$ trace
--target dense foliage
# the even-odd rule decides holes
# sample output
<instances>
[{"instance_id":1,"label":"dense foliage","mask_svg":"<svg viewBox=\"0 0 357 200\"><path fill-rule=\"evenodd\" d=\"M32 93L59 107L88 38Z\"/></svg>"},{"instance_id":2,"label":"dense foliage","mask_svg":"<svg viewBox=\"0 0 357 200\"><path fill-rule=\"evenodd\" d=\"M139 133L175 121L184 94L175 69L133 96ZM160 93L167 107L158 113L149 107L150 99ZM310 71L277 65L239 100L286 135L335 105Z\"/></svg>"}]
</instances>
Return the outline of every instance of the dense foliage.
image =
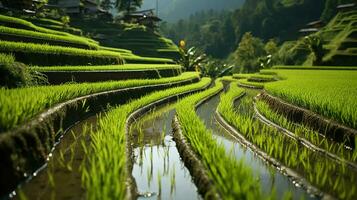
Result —
<instances>
[{"instance_id":1,"label":"dense foliage","mask_svg":"<svg viewBox=\"0 0 357 200\"><path fill-rule=\"evenodd\" d=\"M163 23L160 30L167 36L177 42L183 39L191 46L195 46L203 50L209 56L221 59L227 58L230 54L230 61L241 67L241 71L255 71L259 68L264 67L270 67L274 64L305 65L318 65L322 63L322 57L324 56L323 43L319 42L320 38L304 40L305 39L298 40L302 35L299 30L306 27L309 22L315 21L321 19L327 22L337 13L336 5L353 2L352 0L331 0L327 1L319 0L310 1L304 0L300 1L294 0L246 0L242 7L233 11L217 11L211 10L198 12L192 15L186 20L180 20L174 24ZM266 53L264 51L264 43L274 49L272 54L265 49ZM245 47L246 54L242 57L242 51ZM251 37L247 38L247 32L251 33ZM340 60L332 62L336 65Z\"/></svg>"}]
</instances>

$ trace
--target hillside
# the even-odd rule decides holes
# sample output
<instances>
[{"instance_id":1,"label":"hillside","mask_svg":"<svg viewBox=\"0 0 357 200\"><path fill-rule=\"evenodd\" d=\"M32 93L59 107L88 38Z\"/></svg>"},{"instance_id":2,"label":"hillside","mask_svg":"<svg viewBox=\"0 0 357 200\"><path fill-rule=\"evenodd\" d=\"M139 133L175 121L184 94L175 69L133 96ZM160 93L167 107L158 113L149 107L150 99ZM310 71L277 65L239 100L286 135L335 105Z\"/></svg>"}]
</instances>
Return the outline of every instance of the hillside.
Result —
<instances>
[{"instance_id":1,"label":"hillside","mask_svg":"<svg viewBox=\"0 0 357 200\"><path fill-rule=\"evenodd\" d=\"M348 65L353 66L357 65L357 59L356 61L357 51L357 11L349 11L351 12L339 13L335 16L321 31L317 33L321 38L323 42L323 47L325 51L325 55L323 61L327 65L339 65L340 63L344 63L344 65Z\"/></svg>"},{"instance_id":2,"label":"hillside","mask_svg":"<svg viewBox=\"0 0 357 200\"><path fill-rule=\"evenodd\" d=\"M159 0L159 16L166 21L171 22L175 22L181 19L187 19L190 15L200 11L213 9L214 10L224 10L222 9L232 10L238 8L243 4L244 0L199 0ZM145 0L142 5L142 9L147 9L156 8L156 0Z\"/></svg>"}]
</instances>

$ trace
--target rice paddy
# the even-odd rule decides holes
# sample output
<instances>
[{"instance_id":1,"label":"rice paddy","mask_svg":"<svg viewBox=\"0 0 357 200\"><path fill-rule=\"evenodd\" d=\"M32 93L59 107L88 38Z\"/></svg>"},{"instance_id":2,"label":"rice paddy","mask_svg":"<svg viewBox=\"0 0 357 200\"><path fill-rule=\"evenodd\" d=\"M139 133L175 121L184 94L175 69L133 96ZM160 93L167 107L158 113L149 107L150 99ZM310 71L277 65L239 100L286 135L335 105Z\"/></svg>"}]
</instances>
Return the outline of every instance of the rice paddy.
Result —
<instances>
[{"instance_id":1,"label":"rice paddy","mask_svg":"<svg viewBox=\"0 0 357 200\"><path fill-rule=\"evenodd\" d=\"M0 14L0 74L17 73L16 63L30 72L44 75L52 73L67 81L51 84L49 75L47 85L21 86L14 88L0 87L0 199L147 199L345 199L357 199L357 78L357 67L325 66L304 67L300 66L277 66L252 74L235 74L215 79L204 77L198 72L186 72L176 61L180 56L178 47L170 40L142 25L132 24L108 24L93 31L97 34L105 33L108 37L99 41L89 38L88 29L84 30L67 26L60 21L33 16L22 19ZM354 48L338 51L331 46L331 53L324 58L327 63L332 57L344 54L353 55ZM262 97L268 95L293 109L286 113L274 107L279 105ZM340 48L347 46L351 33L344 32L343 39L335 44ZM82 72L90 78L77 82L73 74ZM101 79L99 72L110 74L108 79ZM144 74L137 79L124 73ZM311 115L305 118L298 115L301 110ZM69 107L63 110L55 110L68 102ZM313 128L307 121L314 122L316 116L319 120ZM337 128L330 138L330 125ZM162 76L160 70L174 71ZM151 70L153 76L144 73ZM293 120L300 117L304 120Z\"/></svg>"}]
</instances>

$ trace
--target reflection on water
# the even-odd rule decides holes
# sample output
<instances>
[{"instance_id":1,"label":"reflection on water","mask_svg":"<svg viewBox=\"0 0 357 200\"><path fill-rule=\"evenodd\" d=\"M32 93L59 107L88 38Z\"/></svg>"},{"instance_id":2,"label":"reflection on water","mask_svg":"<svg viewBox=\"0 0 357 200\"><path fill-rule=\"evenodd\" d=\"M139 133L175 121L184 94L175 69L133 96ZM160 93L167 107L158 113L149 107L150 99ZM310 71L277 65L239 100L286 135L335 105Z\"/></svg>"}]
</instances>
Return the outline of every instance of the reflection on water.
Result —
<instances>
[{"instance_id":1,"label":"reflection on water","mask_svg":"<svg viewBox=\"0 0 357 200\"><path fill-rule=\"evenodd\" d=\"M288 178L272 167L268 165L258 157L251 151L247 149L235 141L235 139L231 136L223 129L217 123L214 117L215 111L219 103L219 94L202 105L197 109L197 113L199 117L203 120L207 128L211 129L217 141L225 146L227 153L233 154L239 160L244 159L245 163L251 166L254 173L260 181L261 187L264 193L270 194L272 192L272 188L275 188L277 195L278 199L281 199L287 191L291 192L294 199L298 199L302 198L307 199L314 199L301 188L295 186ZM247 95L253 95L257 92L253 91ZM244 110L240 110L240 112L244 112Z\"/></svg>"},{"instance_id":2,"label":"reflection on water","mask_svg":"<svg viewBox=\"0 0 357 200\"><path fill-rule=\"evenodd\" d=\"M167 106L157 110L146 116L133 126L131 132L135 136L134 143L134 151L135 159L132 173L135 179L140 195L139 199L180 199L184 200L193 199L201 199L193 182L188 170L185 167L176 148L175 142L173 141L171 123L175 113L173 106Z\"/></svg>"},{"instance_id":3,"label":"reflection on water","mask_svg":"<svg viewBox=\"0 0 357 200\"><path fill-rule=\"evenodd\" d=\"M90 125L94 130L96 127L98 116L92 116L69 129L68 133L64 136L51 154L52 155L48 160L47 167L42 170L27 183L23 184L16 192L20 195L15 196L15 199L41 199L45 200L54 199L62 199L66 200L75 199L85 199L85 191L81 183L81 174L80 167L85 159L85 155L83 147L88 146L90 142L89 127Z\"/></svg>"}]
</instances>

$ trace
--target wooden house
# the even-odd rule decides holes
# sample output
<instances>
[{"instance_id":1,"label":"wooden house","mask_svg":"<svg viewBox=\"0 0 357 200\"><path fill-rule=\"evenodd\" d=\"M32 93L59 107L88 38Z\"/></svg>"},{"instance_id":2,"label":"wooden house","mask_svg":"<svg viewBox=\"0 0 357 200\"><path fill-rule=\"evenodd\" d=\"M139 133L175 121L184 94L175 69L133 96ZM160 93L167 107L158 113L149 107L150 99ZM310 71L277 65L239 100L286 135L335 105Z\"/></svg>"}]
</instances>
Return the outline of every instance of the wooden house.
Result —
<instances>
[{"instance_id":1,"label":"wooden house","mask_svg":"<svg viewBox=\"0 0 357 200\"><path fill-rule=\"evenodd\" d=\"M154 14L154 9L150 9L148 10L138 11L127 14L123 17L123 20L130 23L137 23L145 26L149 28L154 29L158 27L157 23L163 20L161 20L161 19Z\"/></svg>"}]
</instances>

